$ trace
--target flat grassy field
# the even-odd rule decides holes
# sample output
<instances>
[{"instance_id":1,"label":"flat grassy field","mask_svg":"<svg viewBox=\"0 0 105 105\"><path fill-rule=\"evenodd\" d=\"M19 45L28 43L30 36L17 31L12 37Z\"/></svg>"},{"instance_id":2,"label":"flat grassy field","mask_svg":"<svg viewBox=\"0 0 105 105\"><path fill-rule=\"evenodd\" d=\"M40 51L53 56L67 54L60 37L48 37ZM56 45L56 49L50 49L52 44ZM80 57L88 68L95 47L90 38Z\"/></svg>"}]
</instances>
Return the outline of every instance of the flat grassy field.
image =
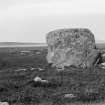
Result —
<instances>
[{"instance_id":1,"label":"flat grassy field","mask_svg":"<svg viewBox=\"0 0 105 105\"><path fill-rule=\"evenodd\" d=\"M104 105L105 97L105 69L99 68L99 67L88 69L81 69L73 67L66 67L64 71L59 71L47 64L46 57L47 51L46 47L34 47L26 48L21 47L23 48L0 48L0 101L5 101L9 103L11 105ZM39 77L43 80L45 80L45 82L35 81L35 77Z\"/></svg>"}]
</instances>

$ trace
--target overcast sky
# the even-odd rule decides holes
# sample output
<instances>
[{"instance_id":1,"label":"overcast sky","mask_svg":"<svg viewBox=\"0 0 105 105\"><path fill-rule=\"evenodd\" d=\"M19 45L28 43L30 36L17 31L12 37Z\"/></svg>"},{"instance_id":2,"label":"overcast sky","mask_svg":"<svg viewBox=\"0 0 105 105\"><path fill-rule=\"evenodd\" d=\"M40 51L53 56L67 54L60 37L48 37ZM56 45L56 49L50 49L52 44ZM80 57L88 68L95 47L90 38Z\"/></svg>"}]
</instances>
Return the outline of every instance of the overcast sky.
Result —
<instances>
[{"instance_id":1,"label":"overcast sky","mask_svg":"<svg viewBox=\"0 0 105 105\"><path fill-rule=\"evenodd\" d=\"M102 40L105 41L105 4L104 0L0 0L0 42L12 41L16 42L46 42L45 39L46 33L47 33L52 30L62 28L89 28L94 34L97 42L98 41Z\"/></svg>"}]
</instances>

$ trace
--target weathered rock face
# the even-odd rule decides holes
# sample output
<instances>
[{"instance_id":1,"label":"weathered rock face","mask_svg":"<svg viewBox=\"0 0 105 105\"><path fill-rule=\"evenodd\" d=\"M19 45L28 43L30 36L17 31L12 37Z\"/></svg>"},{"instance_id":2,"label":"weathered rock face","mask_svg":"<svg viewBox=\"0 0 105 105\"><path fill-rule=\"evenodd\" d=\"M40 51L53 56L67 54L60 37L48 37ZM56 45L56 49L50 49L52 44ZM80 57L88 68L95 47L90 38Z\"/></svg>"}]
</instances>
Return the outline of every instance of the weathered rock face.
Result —
<instances>
[{"instance_id":1,"label":"weathered rock face","mask_svg":"<svg viewBox=\"0 0 105 105\"><path fill-rule=\"evenodd\" d=\"M55 30L50 32L47 34L47 38L45 39L47 39L48 49L47 59L48 63L52 63L54 65L52 66L60 67L69 66L73 65L77 67L88 67L92 66L96 56L98 55L98 50L97 52L95 42L94 35L87 29L58 29L60 30Z\"/></svg>"}]
</instances>

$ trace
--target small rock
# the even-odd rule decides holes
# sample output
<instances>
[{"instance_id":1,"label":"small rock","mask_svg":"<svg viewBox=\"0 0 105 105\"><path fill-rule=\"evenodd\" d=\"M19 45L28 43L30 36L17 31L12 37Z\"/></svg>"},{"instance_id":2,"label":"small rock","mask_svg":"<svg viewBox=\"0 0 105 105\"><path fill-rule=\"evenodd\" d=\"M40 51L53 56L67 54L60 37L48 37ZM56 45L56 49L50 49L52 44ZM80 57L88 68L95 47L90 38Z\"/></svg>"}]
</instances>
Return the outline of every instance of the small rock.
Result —
<instances>
[{"instance_id":1,"label":"small rock","mask_svg":"<svg viewBox=\"0 0 105 105\"><path fill-rule=\"evenodd\" d=\"M37 68L30 68L30 70L35 70Z\"/></svg>"},{"instance_id":2,"label":"small rock","mask_svg":"<svg viewBox=\"0 0 105 105\"><path fill-rule=\"evenodd\" d=\"M77 97L73 94L65 94L64 97L67 98L74 98Z\"/></svg>"},{"instance_id":3,"label":"small rock","mask_svg":"<svg viewBox=\"0 0 105 105\"><path fill-rule=\"evenodd\" d=\"M38 69L39 71L43 71L45 69L39 68Z\"/></svg>"},{"instance_id":4,"label":"small rock","mask_svg":"<svg viewBox=\"0 0 105 105\"><path fill-rule=\"evenodd\" d=\"M102 55L102 57L105 57L105 52L103 52Z\"/></svg>"},{"instance_id":5,"label":"small rock","mask_svg":"<svg viewBox=\"0 0 105 105\"><path fill-rule=\"evenodd\" d=\"M36 54L40 54L40 52L36 52Z\"/></svg>"},{"instance_id":6,"label":"small rock","mask_svg":"<svg viewBox=\"0 0 105 105\"><path fill-rule=\"evenodd\" d=\"M58 72L59 71L63 71L64 70L64 66L60 66L56 68Z\"/></svg>"},{"instance_id":7,"label":"small rock","mask_svg":"<svg viewBox=\"0 0 105 105\"><path fill-rule=\"evenodd\" d=\"M17 71L26 71L28 69L22 68L20 69L15 70Z\"/></svg>"},{"instance_id":8,"label":"small rock","mask_svg":"<svg viewBox=\"0 0 105 105\"><path fill-rule=\"evenodd\" d=\"M43 80L39 77L35 77L34 80L36 82Z\"/></svg>"},{"instance_id":9,"label":"small rock","mask_svg":"<svg viewBox=\"0 0 105 105\"><path fill-rule=\"evenodd\" d=\"M35 77L34 80L36 82L41 82L48 83L48 80L44 80L39 77Z\"/></svg>"},{"instance_id":10,"label":"small rock","mask_svg":"<svg viewBox=\"0 0 105 105\"><path fill-rule=\"evenodd\" d=\"M105 66L105 62L100 64L103 66Z\"/></svg>"},{"instance_id":11,"label":"small rock","mask_svg":"<svg viewBox=\"0 0 105 105\"><path fill-rule=\"evenodd\" d=\"M9 105L9 103L7 102L0 102L0 105Z\"/></svg>"},{"instance_id":12,"label":"small rock","mask_svg":"<svg viewBox=\"0 0 105 105\"><path fill-rule=\"evenodd\" d=\"M105 69L104 65L103 67L100 67L104 69Z\"/></svg>"},{"instance_id":13,"label":"small rock","mask_svg":"<svg viewBox=\"0 0 105 105\"><path fill-rule=\"evenodd\" d=\"M48 80L41 80L41 82L48 83Z\"/></svg>"}]
</instances>

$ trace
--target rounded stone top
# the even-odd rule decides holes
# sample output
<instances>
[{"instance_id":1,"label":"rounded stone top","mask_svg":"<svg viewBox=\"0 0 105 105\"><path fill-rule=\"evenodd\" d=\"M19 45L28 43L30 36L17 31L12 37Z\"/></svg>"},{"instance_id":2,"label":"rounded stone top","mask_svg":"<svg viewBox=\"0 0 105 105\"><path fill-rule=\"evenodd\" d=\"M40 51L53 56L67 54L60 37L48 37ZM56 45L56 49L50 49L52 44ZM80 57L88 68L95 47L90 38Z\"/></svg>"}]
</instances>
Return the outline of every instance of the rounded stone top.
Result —
<instances>
[{"instance_id":1,"label":"rounded stone top","mask_svg":"<svg viewBox=\"0 0 105 105\"><path fill-rule=\"evenodd\" d=\"M69 40L70 38L71 37L77 39L77 37L79 37L83 36L84 38L88 37L86 38L91 39L91 41L95 43L95 41L94 34L87 28L67 28L63 29L58 29L51 31L46 34L46 39L48 44L53 45L55 42L56 41L60 39L65 39L66 36Z\"/></svg>"},{"instance_id":2,"label":"rounded stone top","mask_svg":"<svg viewBox=\"0 0 105 105\"><path fill-rule=\"evenodd\" d=\"M79 32L85 32L89 33L94 36L92 32L87 28L64 28L62 29L56 29L47 33L47 37L50 35L54 33L58 33L60 32L67 33L65 32L69 33L67 32L71 33L74 32L72 33Z\"/></svg>"}]
</instances>

